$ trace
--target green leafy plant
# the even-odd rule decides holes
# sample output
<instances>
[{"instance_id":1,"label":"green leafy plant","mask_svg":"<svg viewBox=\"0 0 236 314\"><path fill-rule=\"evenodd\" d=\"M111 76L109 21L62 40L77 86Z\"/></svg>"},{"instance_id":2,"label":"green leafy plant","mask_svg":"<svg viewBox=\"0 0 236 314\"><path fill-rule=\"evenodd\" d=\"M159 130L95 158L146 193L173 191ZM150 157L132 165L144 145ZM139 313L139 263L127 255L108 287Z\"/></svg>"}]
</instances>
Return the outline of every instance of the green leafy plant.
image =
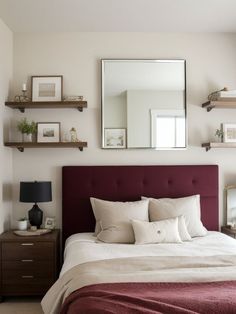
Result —
<instances>
[{"instance_id":1,"label":"green leafy plant","mask_svg":"<svg viewBox=\"0 0 236 314\"><path fill-rule=\"evenodd\" d=\"M25 217L21 217L23 218L18 219L18 221L26 221L28 219Z\"/></svg>"},{"instance_id":2,"label":"green leafy plant","mask_svg":"<svg viewBox=\"0 0 236 314\"><path fill-rule=\"evenodd\" d=\"M217 136L222 142L223 140L224 133L222 129L216 129L215 136Z\"/></svg>"},{"instance_id":3,"label":"green leafy plant","mask_svg":"<svg viewBox=\"0 0 236 314\"><path fill-rule=\"evenodd\" d=\"M23 134L27 134L27 135L31 134L35 134L37 130L37 125L34 121L30 122L28 122L26 118L24 118L18 122L17 127L19 131Z\"/></svg>"}]
</instances>

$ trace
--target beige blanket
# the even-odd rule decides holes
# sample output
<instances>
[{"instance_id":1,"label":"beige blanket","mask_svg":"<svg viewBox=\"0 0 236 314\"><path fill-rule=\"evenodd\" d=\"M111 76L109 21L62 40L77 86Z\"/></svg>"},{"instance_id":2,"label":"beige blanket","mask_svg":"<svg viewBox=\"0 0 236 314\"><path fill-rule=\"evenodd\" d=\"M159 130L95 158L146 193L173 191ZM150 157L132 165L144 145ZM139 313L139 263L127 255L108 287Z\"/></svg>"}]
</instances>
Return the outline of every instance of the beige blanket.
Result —
<instances>
[{"instance_id":1,"label":"beige blanket","mask_svg":"<svg viewBox=\"0 0 236 314\"><path fill-rule=\"evenodd\" d=\"M42 300L42 307L45 314L54 314L59 313L60 308L66 297L76 290L85 286L101 283L128 282L206 282L215 281L236 280L236 255L200 257L180 257L166 256L152 257L137 257L103 260L81 264L72 268L63 275L50 289Z\"/></svg>"}]
</instances>

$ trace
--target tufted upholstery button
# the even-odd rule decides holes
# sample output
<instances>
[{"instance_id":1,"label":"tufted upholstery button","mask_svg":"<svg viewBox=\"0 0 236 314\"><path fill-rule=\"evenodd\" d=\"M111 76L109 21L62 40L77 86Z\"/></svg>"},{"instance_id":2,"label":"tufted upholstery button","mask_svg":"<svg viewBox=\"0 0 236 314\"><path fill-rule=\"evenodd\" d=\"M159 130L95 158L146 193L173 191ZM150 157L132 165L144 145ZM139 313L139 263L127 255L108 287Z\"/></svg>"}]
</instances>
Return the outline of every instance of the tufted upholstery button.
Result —
<instances>
[{"instance_id":1,"label":"tufted upholstery button","mask_svg":"<svg viewBox=\"0 0 236 314\"><path fill-rule=\"evenodd\" d=\"M194 179L192 179L192 184L196 184L197 181Z\"/></svg>"},{"instance_id":2,"label":"tufted upholstery button","mask_svg":"<svg viewBox=\"0 0 236 314\"><path fill-rule=\"evenodd\" d=\"M168 185L171 185L172 184L172 180L170 179L167 181Z\"/></svg>"}]
</instances>

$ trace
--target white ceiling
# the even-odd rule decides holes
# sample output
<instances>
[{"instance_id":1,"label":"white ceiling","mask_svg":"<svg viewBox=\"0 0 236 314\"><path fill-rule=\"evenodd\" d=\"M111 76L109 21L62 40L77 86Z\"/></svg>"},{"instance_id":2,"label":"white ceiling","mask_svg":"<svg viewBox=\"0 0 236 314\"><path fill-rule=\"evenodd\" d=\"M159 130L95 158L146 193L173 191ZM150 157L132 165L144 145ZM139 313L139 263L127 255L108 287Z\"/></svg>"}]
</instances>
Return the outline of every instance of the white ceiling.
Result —
<instances>
[{"instance_id":1,"label":"white ceiling","mask_svg":"<svg viewBox=\"0 0 236 314\"><path fill-rule=\"evenodd\" d=\"M52 32L56 31L109 32L190 32L236 32L236 0L0 0L0 18L15 32Z\"/></svg>"}]
</instances>

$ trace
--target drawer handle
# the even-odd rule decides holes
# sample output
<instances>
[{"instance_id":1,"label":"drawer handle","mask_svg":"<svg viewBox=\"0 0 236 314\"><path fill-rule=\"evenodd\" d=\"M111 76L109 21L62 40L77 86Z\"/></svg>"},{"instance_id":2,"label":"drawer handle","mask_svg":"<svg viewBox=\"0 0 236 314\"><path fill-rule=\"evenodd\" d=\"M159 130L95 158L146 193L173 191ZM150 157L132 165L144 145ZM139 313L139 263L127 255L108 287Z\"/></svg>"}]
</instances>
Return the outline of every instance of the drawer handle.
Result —
<instances>
[{"instance_id":1,"label":"drawer handle","mask_svg":"<svg viewBox=\"0 0 236 314\"><path fill-rule=\"evenodd\" d=\"M33 259L22 259L21 262L33 262Z\"/></svg>"},{"instance_id":2,"label":"drawer handle","mask_svg":"<svg viewBox=\"0 0 236 314\"><path fill-rule=\"evenodd\" d=\"M22 246L33 246L35 244L33 243L21 243Z\"/></svg>"},{"instance_id":3,"label":"drawer handle","mask_svg":"<svg viewBox=\"0 0 236 314\"><path fill-rule=\"evenodd\" d=\"M22 275L21 277L24 279L34 278L34 276L30 275Z\"/></svg>"}]
</instances>

